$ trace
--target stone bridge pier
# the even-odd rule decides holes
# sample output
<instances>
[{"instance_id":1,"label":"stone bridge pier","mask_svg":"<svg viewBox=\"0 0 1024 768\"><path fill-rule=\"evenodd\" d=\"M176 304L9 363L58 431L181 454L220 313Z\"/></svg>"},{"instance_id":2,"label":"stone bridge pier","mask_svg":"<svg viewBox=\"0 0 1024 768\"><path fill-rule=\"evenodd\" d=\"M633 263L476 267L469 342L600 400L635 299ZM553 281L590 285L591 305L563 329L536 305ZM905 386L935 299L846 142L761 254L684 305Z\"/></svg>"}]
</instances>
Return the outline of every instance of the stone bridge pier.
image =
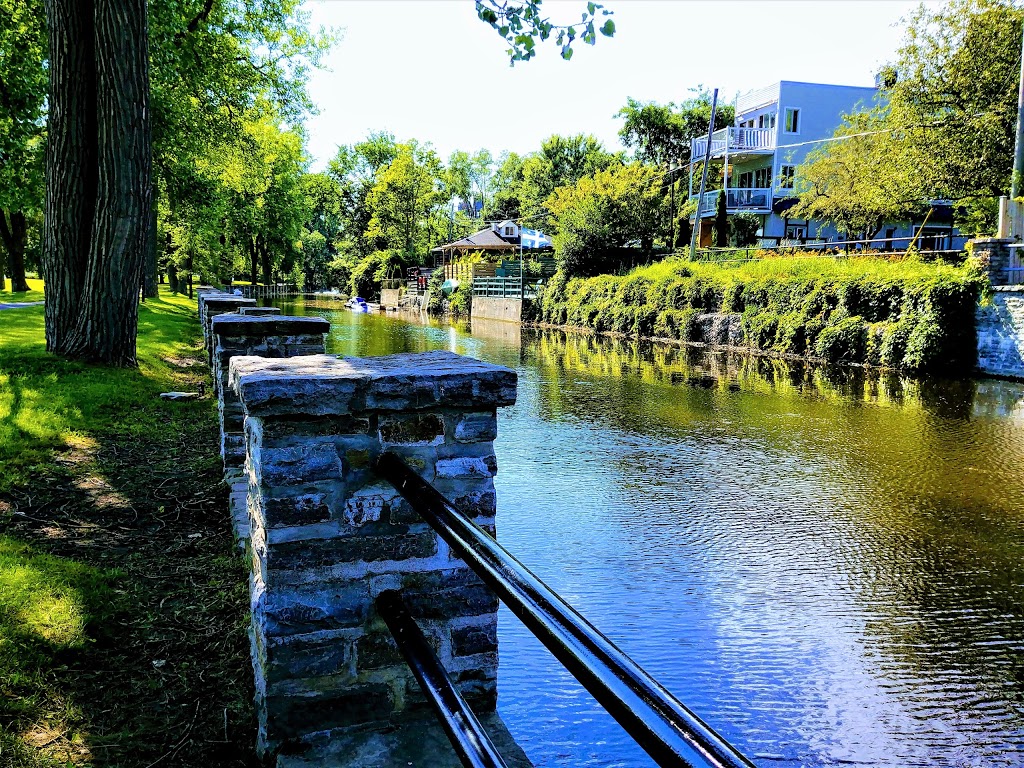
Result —
<instances>
[{"instance_id":1,"label":"stone bridge pier","mask_svg":"<svg viewBox=\"0 0 1024 768\"><path fill-rule=\"evenodd\" d=\"M228 371L224 396L237 398L243 420L251 569L251 637L259 720L258 749L264 757L278 756L278 765L419 766L457 764L418 687L373 603L383 590L398 589L456 684L481 716L512 765L529 765L495 714L497 663L497 598L372 467L381 451L394 451L493 536L496 532L495 460L496 409L516 401L516 374L511 370L445 352L360 359L317 355L277 358L236 355L221 358ZM218 318L218 328L225 330L240 321ZM317 758L288 757L312 749Z\"/></svg>"}]
</instances>

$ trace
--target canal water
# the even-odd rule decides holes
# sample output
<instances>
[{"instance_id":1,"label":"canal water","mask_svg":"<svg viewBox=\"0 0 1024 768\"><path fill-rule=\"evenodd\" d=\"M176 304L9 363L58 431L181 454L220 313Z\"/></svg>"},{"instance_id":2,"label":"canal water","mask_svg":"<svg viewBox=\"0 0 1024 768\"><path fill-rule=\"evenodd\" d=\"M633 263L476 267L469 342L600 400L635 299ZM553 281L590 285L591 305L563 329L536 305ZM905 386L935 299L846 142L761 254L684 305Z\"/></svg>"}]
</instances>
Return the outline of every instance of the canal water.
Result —
<instances>
[{"instance_id":1,"label":"canal water","mask_svg":"<svg viewBox=\"0 0 1024 768\"><path fill-rule=\"evenodd\" d=\"M288 313L322 315L332 322L328 351L360 356L445 349L515 368L519 373L519 401L499 416L498 532L500 541L675 694L760 766L873 766L1024 766L1024 386L995 380L913 382L899 377L557 332L524 331L514 324L490 322L470 328L351 313L326 303L281 304ZM499 712L537 766L652 766L652 762L504 608L500 620Z\"/></svg>"}]
</instances>

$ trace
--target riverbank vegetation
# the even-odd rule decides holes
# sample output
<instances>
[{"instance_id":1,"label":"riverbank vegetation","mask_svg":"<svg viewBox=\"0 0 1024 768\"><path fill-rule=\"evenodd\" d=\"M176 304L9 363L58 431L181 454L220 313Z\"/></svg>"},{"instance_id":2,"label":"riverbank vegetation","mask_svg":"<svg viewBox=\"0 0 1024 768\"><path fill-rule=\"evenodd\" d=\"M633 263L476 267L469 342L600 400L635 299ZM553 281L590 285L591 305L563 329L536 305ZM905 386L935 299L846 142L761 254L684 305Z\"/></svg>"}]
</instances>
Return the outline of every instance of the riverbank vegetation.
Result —
<instances>
[{"instance_id":1,"label":"riverbank vegetation","mask_svg":"<svg viewBox=\"0 0 1024 768\"><path fill-rule=\"evenodd\" d=\"M914 372L965 371L974 366L974 308L986 281L975 265L955 266L922 262L912 257L890 260L873 257L825 258L788 257L736 262L708 263L671 259L636 269L625 275L569 279L561 272L544 288L535 319L542 322L645 337L658 337L690 342L743 345L763 352L903 369ZM709 329L717 316L731 316L737 325L730 336L711 338Z\"/></svg>"},{"instance_id":2,"label":"riverbank vegetation","mask_svg":"<svg viewBox=\"0 0 1024 768\"><path fill-rule=\"evenodd\" d=\"M251 667L244 624L247 607L245 569L232 544L218 454L216 405L211 395L194 402L168 402L157 397L164 390L197 390L208 378L192 300L163 291L139 307L138 369L110 369L56 358L44 352L43 307L4 310L0 321L0 764L18 768L100 764L140 767L168 761L183 765L254 765Z\"/></svg>"}]
</instances>

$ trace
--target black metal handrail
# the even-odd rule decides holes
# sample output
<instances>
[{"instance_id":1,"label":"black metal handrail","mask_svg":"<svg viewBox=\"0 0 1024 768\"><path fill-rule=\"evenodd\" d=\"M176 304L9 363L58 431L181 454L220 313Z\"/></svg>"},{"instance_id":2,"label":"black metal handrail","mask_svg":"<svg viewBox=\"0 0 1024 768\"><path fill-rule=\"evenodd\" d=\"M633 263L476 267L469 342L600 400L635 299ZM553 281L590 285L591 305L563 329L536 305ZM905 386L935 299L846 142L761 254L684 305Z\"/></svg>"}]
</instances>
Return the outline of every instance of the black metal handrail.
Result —
<instances>
[{"instance_id":1,"label":"black metal handrail","mask_svg":"<svg viewBox=\"0 0 1024 768\"><path fill-rule=\"evenodd\" d=\"M375 601L376 608L390 630L399 649L438 716L445 732L465 768L507 768L479 721L453 683L420 629L409 613L400 594L392 589L381 593Z\"/></svg>"},{"instance_id":2,"label":"black metal handrail","mask_svg":"<svg viewBox=\"0 0 1024 768\"><path fill-rule=\"evenodd\" d=\"M720 768L753 768L753 764L648 674L566 602L392 452L382 454L376 462L376 472L391 483L458 556L462 558L566 668L662 768L692 768L696 762Z\"/></svg>"}]
</instances>

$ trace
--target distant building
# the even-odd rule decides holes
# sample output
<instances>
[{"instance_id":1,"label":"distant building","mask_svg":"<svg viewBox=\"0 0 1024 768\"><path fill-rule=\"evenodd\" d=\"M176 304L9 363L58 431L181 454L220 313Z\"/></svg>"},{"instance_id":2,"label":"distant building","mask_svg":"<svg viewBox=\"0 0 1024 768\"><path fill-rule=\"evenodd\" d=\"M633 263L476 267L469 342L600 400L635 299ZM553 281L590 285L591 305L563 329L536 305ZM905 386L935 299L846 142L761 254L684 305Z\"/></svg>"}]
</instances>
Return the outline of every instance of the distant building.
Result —
<instances>
[{"instance_id":1,"label":"distant building","mask_svg":"<svg viewBox=\"0 0 1024 768\"><path fill-rule=\"evenodd\" d=\"M539 231L522 228L515 221L505 220L460 239L432 249L432 253L441 257L441 263L447 263L466 253L482 252L497 257L517 255L521 250L534 250L551 249L551 239Z\"/></svg>"},{"instance_id":2,"label":"distant building","mask_svg":"<svg viewBox=\"0 0 1024 768\"><path fill-rule=\"evenodd\" d=\"M796 169L813 149L821 145L820 140L830 138L841 124L843 115L874 105L878 91L876 87L859 87L783 81L743 94L737 98L734 125L714 132L711 139L711 161L709 177L717 172L719 179L724 179L727 214L732 215L747 211L761 217L762 225L759 235L763 245L792 241L840 239L840 233L822 222L789 217L786 212L796 204L794 185ZM939 205L934 209L916 247L923 250L943 250L958 247L964 240L952 226L952 207ZM895 223L885 227L872 244L881 247L905 248L909 241L896 239L913 237L920 225ZM706 192L698 207L701 244L711 244L711 221L715 216L719 190ZM695 176L695 164L704 158L709 138L705 136L691 139L690 193L693 198L699 190L699 176Z\"/></svg>"}]
</instances>

